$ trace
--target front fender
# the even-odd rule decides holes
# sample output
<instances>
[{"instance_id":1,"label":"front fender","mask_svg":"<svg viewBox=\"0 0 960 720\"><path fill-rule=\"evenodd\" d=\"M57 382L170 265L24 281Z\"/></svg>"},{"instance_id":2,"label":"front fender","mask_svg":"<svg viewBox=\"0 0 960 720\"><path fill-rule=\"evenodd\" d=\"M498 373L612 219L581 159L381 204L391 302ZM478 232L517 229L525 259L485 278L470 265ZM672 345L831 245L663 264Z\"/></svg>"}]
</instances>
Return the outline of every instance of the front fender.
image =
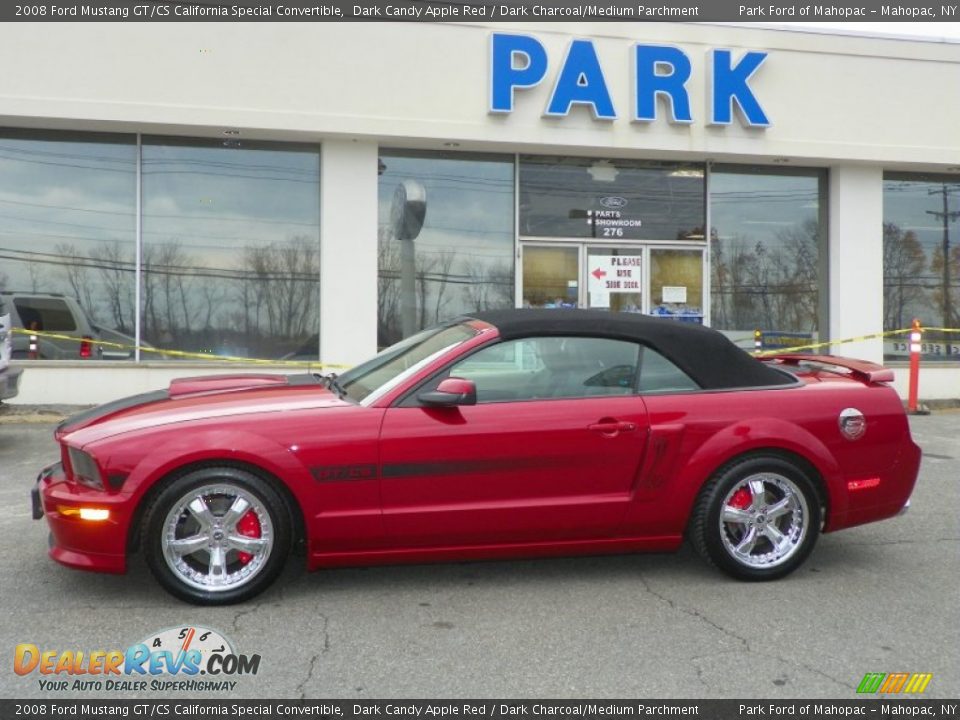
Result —
<instances>
[{"instance_id":1,"label":"front fender","mask_svg":"<svg viewBox=\"0 0 960 720\"><path fill-rule=\"evenodd\" d=\"M126 525L122 529L123 537L129 537L130 524L139 517L145 496L164 478L181 468L205 462L235 462L258 468L280 480L292 494L301 512L306 512L312 478L307 468L290 449L268 437L240 428L198 428L186 434L181 426L165 430L125 434L87 445L84 449L92 453L109 475L124 477L118 494L125 497L129 512L125 513ZM143 454L144 447L150 449Z\"/></svg>"}]
</instances>

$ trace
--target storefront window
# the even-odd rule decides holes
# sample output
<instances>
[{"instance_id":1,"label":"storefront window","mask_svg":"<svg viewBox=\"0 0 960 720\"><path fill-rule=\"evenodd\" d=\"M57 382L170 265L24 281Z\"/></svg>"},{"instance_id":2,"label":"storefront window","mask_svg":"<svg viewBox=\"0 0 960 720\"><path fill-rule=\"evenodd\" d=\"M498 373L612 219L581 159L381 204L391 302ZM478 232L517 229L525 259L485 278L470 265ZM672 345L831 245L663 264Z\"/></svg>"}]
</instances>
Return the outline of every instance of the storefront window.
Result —
<instances>
[{"instance_id":1,"label":"storefront window","mask_svg":"<svg viewBox=\"0 0 960 720\"><path fill-rule=\"evenodd\" d=\"M579 282L580 276L579 247L546 247L531 245L524 248L523 278L523 307L530 308L562 309L577 308L579 301Z\"/></svg>"},{"instance_id":2,"label":"storefront window","mask_svg":"<svg viewBox=\"0 0 960 720\"><path fill-rule=\"evenodd\" d=\"M134 136L13 131L0 132L0 291L7 292L5 305L14 312L13 326L64 335L71 338L40 338L38 357L42 359L131 358L135 323L134 282L136 186L136 145ZM14 336L14 357L27 358L29 338L19 333ZM126 348L110 348L104 356L101 347L88 341L106 339Z\"/></svg>"},{"instance_id":3,"label":"storefront window","mask_svg":"<svg viewBox=\"0 0 960 720\"><path fill-rule=\"evenodd\" d=\"M401 152L384 150L381 154L379 188L378 345L387 346L433 323L470 312L514 306L514 164L511 158L484 155Z\"/></svg>"},{"instance_id":4,"label":"storefront window","mask_svg":"<svg viewBox=\"0 0 960 720\"><path fill-rule=\"evenodd\" d=\"M142 304L143 340L157 348L204 354L262 358L282 358L289 355L316 357L319 326L319 149L315 147L157 138L143 139L143 273ZM157 353L144 353L145 360L158 357Z\"/></svg>"},{"instance_id":5,"label":"storefront window","mask_svg":"<svg viewBox=\"0 0 960 720\"><path fill-rule=\"evenodd\" d=\"M651 276L650 284L651 302L651 314L692 322L703 323L703 253L699 250L651 249L650 254Z\"/></svg>"},{"instance_id":6,"label":"storefront window","mask_svg":"<svg viewBox=\"0 0 960 720\"><path fill-rule=\"evenodd\" d=\"M884 330L908 329L915 317L926 327L953 329L960 326L960 215L960 181L955 177L887 172L884 177L883 257L884 265ZM922 350L924 360L945 360L960 361L960 334L933 330L924 332ZM909 339L904 335L889 337L885 343L885 357L888 361L909 358Z\"/></svg>"},{"instance_id":7,"label":"storefront window","mask_svg":"<svg viewBox=\"0 0 960 720\"><path fill-rule=\"evenodd\" d=\"M530 237L594 239L608 241L637 239L667 241L681 240L704 241L704 170L702 165L659 162L558 157L526 156L520 160L520 235Z\"/></svg>"},{"instance_id":8,"label":"storefront window","mask_svg":"<svg viewBox=\"0 0 960 720\"><path fill-rule=\"evenodd\" d=\"M819 319L825 296L820 289L827 279L820 271L821 247L824 240L825 224L821 215L825 205L826 176L824 170L772 170L768 168L729 166L715 166L710 173L711 249L711 323L714 328L729 332L734 339L750 342L756 329L776 334L782 343L801 345L818 338Z\"/></svg>"}]
</instances>

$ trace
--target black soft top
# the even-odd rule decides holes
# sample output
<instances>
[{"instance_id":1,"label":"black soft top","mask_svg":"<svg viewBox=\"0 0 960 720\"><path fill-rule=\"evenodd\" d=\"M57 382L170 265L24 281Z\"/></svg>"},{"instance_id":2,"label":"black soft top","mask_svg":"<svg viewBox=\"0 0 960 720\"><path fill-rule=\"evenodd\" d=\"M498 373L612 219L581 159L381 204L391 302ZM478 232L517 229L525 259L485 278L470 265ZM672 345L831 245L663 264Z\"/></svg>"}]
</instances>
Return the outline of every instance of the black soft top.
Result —
<instances>
[{"instance_id":1,"label":"black soft top","mask_svg":"<svg viewBox=\"0 0 960 720\"><path fill-rule=\"evenodd\" d=\"M736 346L725 335L702 325L636 314L593 310L527 309L512 309L473 313L468 316L494 325L503 339L537 336L561 335L603 337L638 342L652 348L673 362L703 388L713 390L736 388L792 385L798 382L795 377L758 360Z\"/></svg>"}]
</instances>

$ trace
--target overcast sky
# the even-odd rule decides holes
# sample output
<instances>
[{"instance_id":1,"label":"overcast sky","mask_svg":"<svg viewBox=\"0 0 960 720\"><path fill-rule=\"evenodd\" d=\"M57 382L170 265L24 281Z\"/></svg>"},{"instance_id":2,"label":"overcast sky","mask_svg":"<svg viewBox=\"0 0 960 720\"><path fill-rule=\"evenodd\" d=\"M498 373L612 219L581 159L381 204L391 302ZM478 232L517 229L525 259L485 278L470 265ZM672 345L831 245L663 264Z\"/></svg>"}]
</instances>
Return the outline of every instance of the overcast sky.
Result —
<instances>
[{"instance_id":1,"label":"overcast sky","mask_svg":"<svg viewBox=\"0 0 960 720\"><path fill-rule=\"evenodd\" d=\"M793 22L791 23L751 23L751 25L768 25L774 27L798 29L825 30L844 33L863 33L877 35L890 35L904 37L911 37L960 43L960 22Z\"/></svg>"}]
</instances>

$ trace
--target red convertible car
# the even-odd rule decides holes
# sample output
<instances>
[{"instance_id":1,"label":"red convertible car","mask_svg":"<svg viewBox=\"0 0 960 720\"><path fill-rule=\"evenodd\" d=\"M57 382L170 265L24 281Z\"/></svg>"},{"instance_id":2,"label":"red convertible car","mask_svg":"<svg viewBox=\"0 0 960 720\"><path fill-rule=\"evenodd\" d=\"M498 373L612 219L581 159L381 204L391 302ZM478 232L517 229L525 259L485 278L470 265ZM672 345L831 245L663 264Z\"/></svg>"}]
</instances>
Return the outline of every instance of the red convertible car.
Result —
<instances>
[{"instance_id":1,"label":"red convertible car","mask_svg":"<svg viewBox=\"0 0 960 720\"><path fill-rule=\"evenodd\" d=\"M892 517L907 508L921 460L889 370L867 362L827 356L785 355L758 361L709 328L659 319L592 311L510 310L475 314L425 330L340 376L232 375L175 380L164 390L110 403L67 419L56 430L62 461L43 470L33 491L34 517L45 517L52 532L50 555L67 567L123 573L132 554L140 550L160 584L177 597L196 603L219 604L245 600L267 588L296 549L305 552L308 568L383 563L675 550L686 537L705 559L738 580L770 580L790 574L809 556L820 533Z\"/></svg>"}]
</instances>

